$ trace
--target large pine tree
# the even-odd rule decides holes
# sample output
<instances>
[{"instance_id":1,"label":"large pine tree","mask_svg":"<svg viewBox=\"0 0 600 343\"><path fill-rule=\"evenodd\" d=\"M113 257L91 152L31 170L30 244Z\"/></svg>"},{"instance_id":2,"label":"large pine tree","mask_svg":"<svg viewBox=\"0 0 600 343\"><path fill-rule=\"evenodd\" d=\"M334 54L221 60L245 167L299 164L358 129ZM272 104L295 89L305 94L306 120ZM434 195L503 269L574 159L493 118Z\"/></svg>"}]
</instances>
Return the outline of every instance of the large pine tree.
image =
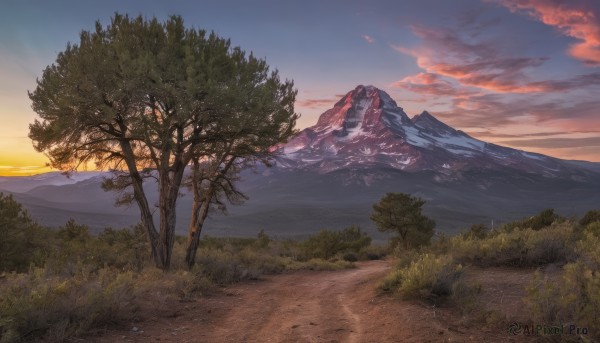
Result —
<instances>
[{"instance_id":1,"label":"large pine tree","mask_svg":"<svg viewBox=\"0 0 600 343\"><path fill-rule=\"evenodd\" d=\"M192 243L198 239L205 204L216 203L220 195L237 194L233 185L237 171L252 159L268 159L269 147L287 139L292 133L297 117L293 107L296 94L291 81L280 81L277 71L270 72L266 62L229 45L230 41L204 31L185 27L181 17L173 16L163 23L156 19L132 18L117 14L106 28L97 22L95 31L82 31L79 44L69 44L52 65L46 68L34 91L29 94L40 119L30 125L30 136L36 149L47 154L53 167L63 170L74 170L84 163L93 162L100 168L110 168L116 171L113 178L105 183L104 188L121 191L118 203L136 202L140 209L142 223L148 233L155 265L167 270L170 265L176 225L176 205L181 186L186 182L184 172L189 164L197 167L189 186L204 193L194 196L195 222L190 224L190 253L196 253ZM158 223L153 221L153 211L142 186L145 178L156 178L159 192ZM201 180L208 180L210 187L201 187Z\"/></svg>"}]
</instances>

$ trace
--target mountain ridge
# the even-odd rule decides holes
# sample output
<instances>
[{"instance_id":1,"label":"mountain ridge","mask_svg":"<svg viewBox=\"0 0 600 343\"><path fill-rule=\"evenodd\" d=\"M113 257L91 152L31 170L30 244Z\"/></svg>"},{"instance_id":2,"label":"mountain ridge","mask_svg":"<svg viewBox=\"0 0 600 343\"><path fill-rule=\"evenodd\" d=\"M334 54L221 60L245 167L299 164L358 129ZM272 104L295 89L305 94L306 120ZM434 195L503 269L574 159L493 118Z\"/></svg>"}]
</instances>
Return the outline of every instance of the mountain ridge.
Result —
<instances>
[{"instance_id":1,"label":"mountain ridge","mask_svg":"<svg viewBox=\"0 0 600 343\"><path fill-rule=\"evenodd\" d=\"M339 100L333 107L322 114L315 125L304 129L287 143L278 146L279 157L277 159L281 167L309 169L323 173L346 168L381 166L387 165L397 169L415 172L426 170L442 171L451 178L470 168L496 170L500 169L516 172L539 174L548 177L583 179L595 176L595 169L581 168L574 163L545 155L506 147L476 139L463 132L448 125L427 111L410 118L387 93L373 86L359 85Z\"/></svg>"}]
</instances>

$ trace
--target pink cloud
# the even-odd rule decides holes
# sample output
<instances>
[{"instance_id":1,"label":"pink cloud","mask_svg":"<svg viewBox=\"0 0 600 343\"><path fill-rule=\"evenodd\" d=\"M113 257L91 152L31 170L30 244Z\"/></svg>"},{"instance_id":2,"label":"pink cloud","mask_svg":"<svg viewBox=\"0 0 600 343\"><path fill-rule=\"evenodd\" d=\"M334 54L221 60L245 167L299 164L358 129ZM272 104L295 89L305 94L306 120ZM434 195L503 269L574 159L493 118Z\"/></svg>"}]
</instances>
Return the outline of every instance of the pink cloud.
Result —
<instances>
[{"instance_id":1,"label":"pink cloud","mask_svg":"<svg viewBox=\"0 0 600 343\"><path fill-rule=\"evenodd\" d=\"M316 99L305 99L297 100L296 104L297 102L298 107L310 108L314 108L331 107L341 98L345 96L344 94L336 94L338 95L334 95L334 97L325 99L326 98Z\"/></svg>"},{"instance_id":2,"label":"pink cloud","mask_svg":"<svg viewBox=\"0 0 600 343\"><path fill-rule=\"evenodd\" d=\"M422 39L423 44L414 48L392 45L392 49L415 58L418 66L426 72L399 81L394 85L416 92L426 93L429 89L431 94L435 94L433 86L439 91L443 91L448 87L441 87L448 82L438 77L435 85L427 84L430 88L414 85L409 88L407 82L419 84L417 78L420 82L425 74L442 76L456 81L462 86L473 87L497 93L532 93L564 91L600 84L600 73L593 73L575 76L564 80L553 80L531 81L528 75L528 71L540 66L549 59L545 57L519 57L505 56L491 45L483 42L467 43L456 31L449 29L437 29L413 26L413 32Z\"/></svg>"},{"instance_id":3,"label":"pink cloud","mask_svg":"<svg viewBox=\"0 0 600 343\"><path fill-rule=\"evenodd\" d=\"M408 90L415 93L432 95L435 96L446 96L461 97L469 95L473 93L465 89L457 87L451 83L441 78L439 75L431 73L419 73L414 75L408 76L392 84L391 86Z\"/></svg>"},{"instance_id":4,"label":"pink cloud","mask_svg":"<svg viewBox=\"0 0 600 343\"><path fill-rule=\"evenodd\" d=\"M475 87L495 92L506 93L528 93L546 91L537 84L528 84L526 70L542 65L547 59L543 57L510 57L502 56L492 45L480 42L476 43L467 43L456 31L449 29L441 29L427 28L420 26L412 26L414 34L423 40L423 45L411 48L395 45L391 47L397 51L406 54L415 58L418 66L430 74L436 74L454 79L464 86Z\"/></svg>"},{"instance_id":5,"label":"pink cloud","mask_svg":"<svg viewBox=\"0 0 600 343\"><path fill-rule=\"evenodd\" d=\"M363 35L361 36L367 43L371 44L374 43L375 39L371 36L367 35Z\"/></svg>"},{"instance_id":6,"label":"pink cloud","mask_svg":"<svg viewBox=\"0 0 600 343\"><path fill-rule=\"evenodd\" d=\"M506 7L513 12L523 12L547 25L555 27L564 34L580 41L569 46L568 52L571 56L582 61L591 66L600 66L600 13L587 6L585 2L576 1L528 0L491 0Z\"/></svg>"}]
</instances>

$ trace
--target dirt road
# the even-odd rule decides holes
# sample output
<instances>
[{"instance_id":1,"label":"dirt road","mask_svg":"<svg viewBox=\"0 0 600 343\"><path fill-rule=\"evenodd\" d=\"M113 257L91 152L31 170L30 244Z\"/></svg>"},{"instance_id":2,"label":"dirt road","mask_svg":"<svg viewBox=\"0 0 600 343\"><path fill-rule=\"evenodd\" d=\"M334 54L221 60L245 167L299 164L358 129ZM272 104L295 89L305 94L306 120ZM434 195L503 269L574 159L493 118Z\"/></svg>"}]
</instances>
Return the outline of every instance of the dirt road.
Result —
<instances>
[{"instance_id":1,"label":"dirt road","mask_svg":"<svg viewBox=\"0 0 600 343\"><path fill-rule=\"evenodd\" d=\"M448 309L439 309L422 304L400 301L389 296L377 296L375 286L389 269L389 261L371 261L357 264L357 268L343 271L304 271L281 275L268 276L261 280L244 283L228 287L224 292L188 303L178 304L139 323L132 323L131 328L121 331L109 331L102 337L96 338L94 342L255 342L467 342L501 342L488 333L481 332L480 327L474 330L460 324L460 316Z\"/></svg>"}]
</instances>

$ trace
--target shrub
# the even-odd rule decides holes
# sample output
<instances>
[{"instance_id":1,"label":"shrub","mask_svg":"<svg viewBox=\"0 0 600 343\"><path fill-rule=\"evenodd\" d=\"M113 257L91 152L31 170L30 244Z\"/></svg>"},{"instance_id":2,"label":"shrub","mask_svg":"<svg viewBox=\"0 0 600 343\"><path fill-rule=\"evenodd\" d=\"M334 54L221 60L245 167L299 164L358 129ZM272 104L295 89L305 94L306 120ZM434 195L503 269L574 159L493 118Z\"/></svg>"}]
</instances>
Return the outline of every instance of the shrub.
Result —
<instances>
[{"instance_id":1,"label":"shrub","mask_svg":"<svg viewBox=\"0 0 600 343\"><path fill-rule=\"evenodd\" d=\"M585 227L592 223L596 222L600 222L600 210L589 210L579 222L580 225Z\"/></svg>"},{"instance_id":2,"label":"shrub","mask_svg":"<svg viewBox=\"0 0 600 343\"><path fill-rule=\"evenodd\" d=\"M385 258L389 253L389 247L390 246L386 245L371 244L361 249L357 255L357 259L361 261L372 260L377 260Z\"/></svg>"},{"instance_id":3,"label":"shrub","mask_svg":"<svg viewBox=\"0 0 600 343\"><path fill-rule=\"evenodd\" d=\"M463 233L463 237L466 239L483 239L487 237L489 230L484 224L475 224L471 226L467 232Z\"/></svg>"},{"instance_id":4,"label":"shrub","mask_svg":"<svg viewBox=\"0 0 600 343\"><path fill-rule=\"evenodd\" d=\"M502 265L519 266L533 266L551 263L565 263L575 258L574 246L575 234L574 225L568 222L554 223L554 224L544 230L527 229L510 231L501 231L484 239L473 239L462 237L455 237L451 239L451 251L454 258L461 263L472 263L485 266L492 265L498 266Z\"/></svg>"},{"instance_id":5,"label":"shrub","mask_svg":"<svg viewBox=\"0 0 600 343\"><path fill-rule=\"evenodd\" d=\"M10 275L2 284L2 297L0 301L0 327L2 327L2 342L15 342L25 340L42 339L46 341L62 341L66 338L84 333L92 328L106 324L133 318L135 314L134 278L132 273L118 273L113 270L102 270L97 274L88 274L84 273L68 279L48 275L45 269L37 269L28 275L16 274Z\"/></svg>"},{"instance_id":6,"label":"shrub","mask_svg":"<svg viewBox=\"0 0 600 343\"><path fill-rule=\"evenodd\" d=\"M43 229L35 222L31 218L18 202L13 199L12 195L6 196L0 192L0 272L7 271L15 271L19 272L27 270L31 264L39 266L42 265L48 252L48 248L46 243L49 233L47 230Z\"/></svg>"},{"instance_id":7,"label":"shrub","mask_svg":"<svg viewBox=\"0 0 600 343\"><path fill-rule=\"evenodd\" d=\"M600 237L600 222L596 221L597 222L592 222L587 225L585 229L585 232L591 233L597 237Z\"/></svg>"},{"instance_id":8,"label":"shrub","mask_svg":"<svg viewBox=\"0 0 600 343\"><path fill-rule=\"evenodd\" d=\"M128 229L123 229L117 230L110 228L105 229L98 237L99 243L104 246L104 252L99 254L105 260L101 262L107 265L126 270L132 270L141 271L145 265L149 262L148 243L146 236L146 232L142 225L138 224Z\"/></svg>"},{"instance_id":9,"label":"shrub","mask_svg":"<svg viewBox=\"0 0 600 343\"><path fill-rule=\"evenodd\" d=\"M531 217L519 220L509 223L505 224L501 227L501 231L510 232L516 229L526 229L539 230L549 226L555 222L563 222L567 219L555 213L554 214L554 209L546 209L535 215Z\"/></svg>"},{"instance_id":10,"label":"shrub","mask_svg":"<svg viewBox=\"0 0 600 343\"><path fill-rule=\"evenodd\" d=\"M538 273L528 288L527 300L534 319L551 324L561 325L567 323L573 323L580 327L587 327L590 331L592 340L600 340L600 331L596 330L600 319L600 270L600 252L597 248L600 244L600 238L591 233L587 233L582 240L578 241L576 245L576 252L579 257L577 261L567 264L563 267L563 273L558 281L549 282Z\"/></svg>"},{"instance_id":11,"label":"shrub","mask_svg":"<svg viewBox=\"0 0 600 343\"><path fill-rule=\"evenodd\" d=\"M370 245L372 239L362 231L358 226L352 226L340 231L336 231L322 230L318 233L310 237L301 245L304 259L318 258L329 259L338 254L354 254L354 257L364 248Z\"/></svg>"},{"instance_id":12,"label":"shrub","mask_svg":"<svg viewBox=\"0 0 600 343\"><path fill-rule=\"evenodd\" d=\"M381 290L388 291L399 294L402 297L408 299L423 299L432 301L437 303L453 296L461 280L462 270L462 266L453 262L451 257L447 255L437 256L430 254L423 254L407 266L401 265L393 270L381 283L379 287Z\"/></svg>"}]
</instances>

